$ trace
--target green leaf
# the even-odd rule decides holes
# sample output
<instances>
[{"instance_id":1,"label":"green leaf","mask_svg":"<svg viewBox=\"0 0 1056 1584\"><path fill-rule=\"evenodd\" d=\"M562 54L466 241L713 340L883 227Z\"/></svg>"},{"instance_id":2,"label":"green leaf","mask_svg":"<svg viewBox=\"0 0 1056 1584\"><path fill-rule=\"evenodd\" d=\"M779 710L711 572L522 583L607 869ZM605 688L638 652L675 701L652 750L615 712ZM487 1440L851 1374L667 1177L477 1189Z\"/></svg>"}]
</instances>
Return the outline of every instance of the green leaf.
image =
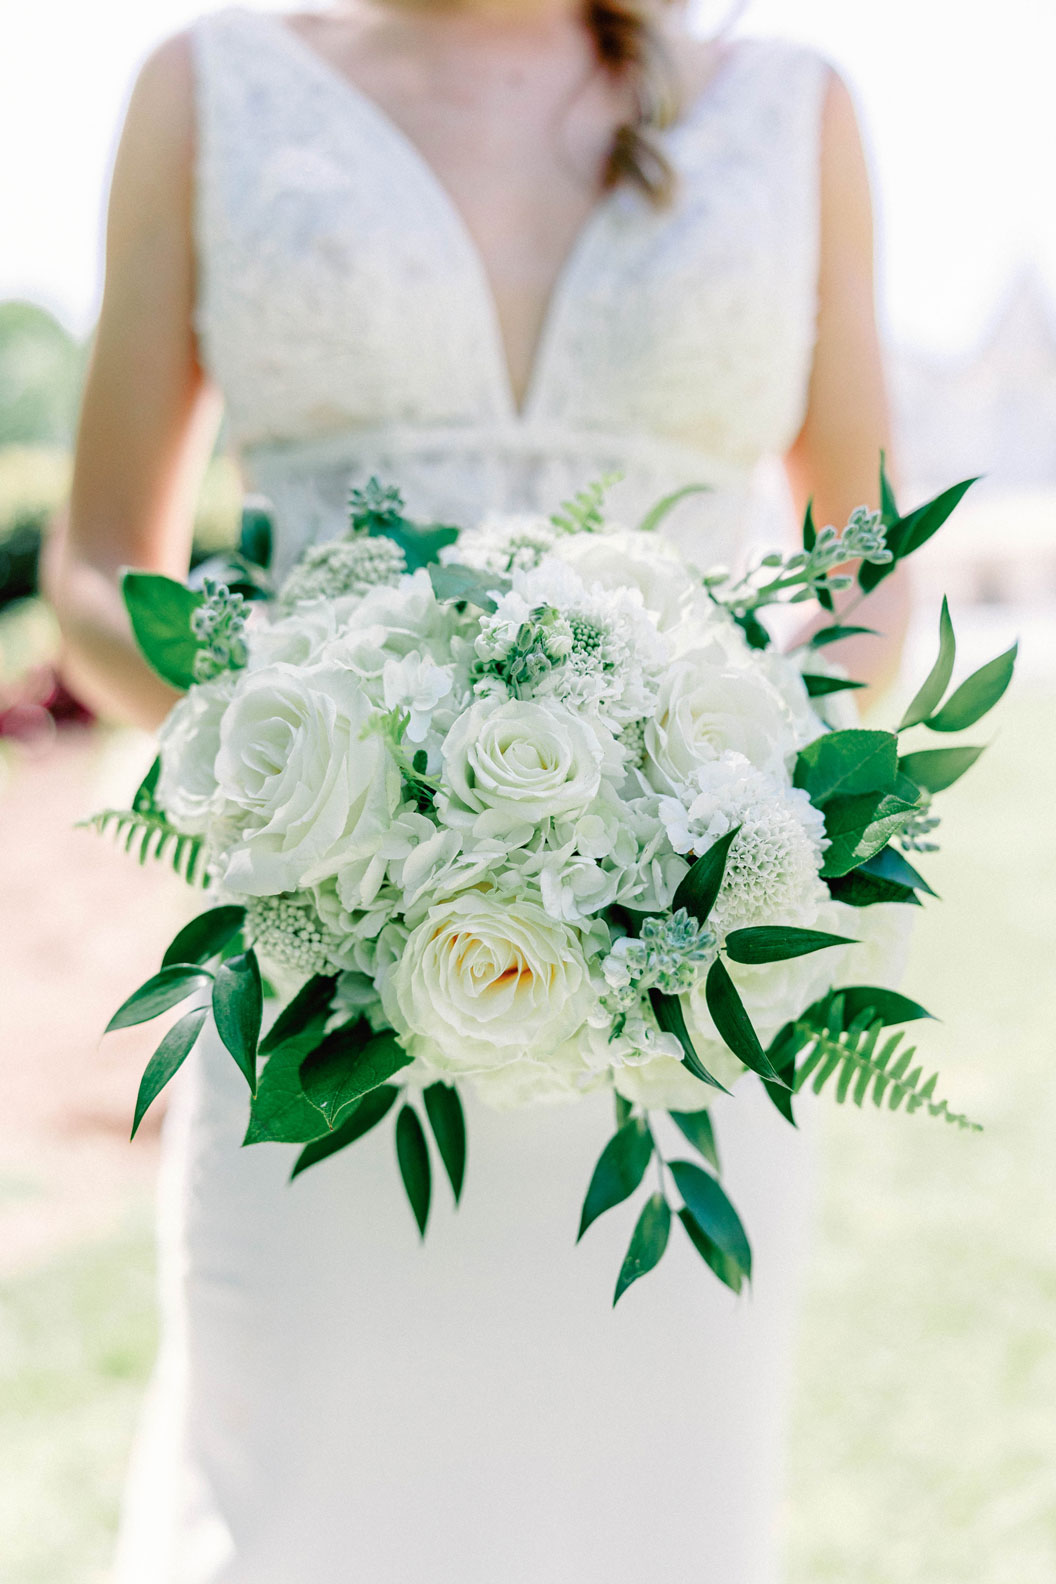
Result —
<instances>
[{"instance_id":1,"label":"green leaf","mask_svg":"<svg viewBox=\"0 0 1056 1584\"><path fill-rule=\"evenodd\" d=\"M640 1185L653 1153L653 1137L643 1118L632 1118L623 1125L606 1144L593 1172L583 1206L577 1240L581 1239L592 1223L601 1215L629 1197Z\"/></svg>"},{"instance_id":2,"label":"green leaf","mask_svg":"<svg viewBox=\"0 0 1056 1584\"><path fill-rule=\"evenodd\" d=\"M934 897L938 895L897 848L889 847L884 848L860 866L863 872L910 887L916 890L921 890Z\"/></svg>"},{"instance_id":3,"label":"green leaf","mask_svg":"<svg viewBox=\"0 0 1056 1584\"><path fill-rule=\"evenodd\" d=\"M910 703L899 724L899 732L922 722L938 707L951 679L956 655L956 640L947 600L944 596L941 608L939 634L939 651L936 661L921 687Z\"/></svg>"},{"instance_id":4,"label":"green leaf","mask_svg":"<svg viewBox=\"0 0 1056 1584\"><path fill-rule=\"evenodd\" d=\"M163 968L177 964L202 964L219 954L245 922L245 907L224 905L212 908L195 918L180 930L166 951L162 963Z\"/></svg>"},{"instance_id":5,"label":"green leaf","mask_svg":"<svg viewBox=\"0 0 1056 1584\"><path fill-rule=\"evenodd\" d=\"M792 1087L794 1082L796 1057L803 1044L803 1037L792 1024L788 1022L778 1033L767 1048L767 1055L780 1079L780 1084L763 1083L764 1090L778 1111L793 1127L797 1126L794 1113Z\"/></svg>"},{"instance_id":6,"label":"green leaf","mask_svg":"<svg viewBox=\"0 0 1056 1584\"><path fill-rule=\"evenodd\" d=\"M680 1042L683 1052L683 1064L699 1080L725 1093L729 1093L728 1089L705 1068L698 1055L686 1026L679 998L654 988L649 991L650 1002L659 1027L664 1032L674 1035Z\"/></svg>"},{"instance_id":7,"label":"green leaf","mask_svg":"<svg viewBox=\"0 0 1056 1584\"><path fill-rule=\"evenodd\" d=\"M717 1277L737 1295L741 1292L745 1279L737 1263L724 1253L704 1231L688 1209L684 1207L678 1211L679 1218L697 1252Z\"/></svg>"},{"instance_id":8,"label":"green leaf","mask_svg":"<svg viewBox=\"0 0 1056 1584\"><path fill-rule=\"evenodd\" d=\"M733 620L741 629L750 648L762 651L768 648L771 642L771 635L761 621L755 611L733 612Z\"/></svg>"},{"instance_id":9,"label":"green leaf","mask_svg":"<svg viewBox=\"0 0 1056 1584\"><path fill-rule=\"evenodd\" d=\"M811 647L818 648L856 636L863 635L881 636L876 630L865 626L836 624L820 629L814 633L809 641Z\"/></svg>"},{"instance_id":10,"label":"green leaf","mask_svg":"<svg viewBox=\"0 0 1056 1584\"><path fill-rule=\"evenodd\" d=\"M431 1193L431 1173L427 1142L417 1114L409 1104L404 1104L397 1121L396 1138L397 1157L404 1185L420 1234L424 1238L429 1213Z\"/></svg>"},{"instance_id":11,"label":"green leaf","mask_svg":"<svg viewBox=\"0 0 1056 1584\"><path fill-rule=\"evenodd\" d=\"M149 1021L181 1002L197 990L210 983L213 975L201 969L175 965L163 969L142 984L121 1006L106 1026L107 1033Z\"/></svg>"},{"instance_id":12,"label":"green leaf","mask_svg":"<svg viewBox=\"0 0 1056 1584\"><path fill-rule=\"evenodd\" d=\"M209 1008L199 1007L188 1012L170 1028L152 1055L143 1074L138 1092L131 1135L134 1138L146 1112L161 1091L178 1070L196 1042Z\"/></svg>"},{"instance_id":13,"label":"green leaf","mask_svg":"<svg viewBox=\"0 0 1056 1584\"><path fill-rule=\"evenodd\" d=\"M731 846L742 828L739 824L718 840L697 860L678 886L671 905L674 910L685 909L701 924L705 923L720 891Z\"/></svg>"},{"instance_id":14,"label":"green leaf","mask_svg":"<svg viewBox=\"0 0 1056 1584\"><path fill-rule=\"evenodd\" d=\"M833 946L858 943L849 938L834 934L786 926L762 926L731 931L725 938L724 949L731 960L744 964L762 964L791 959Z\"/></svg>"},{"instance_id":15,"label":"green leaf","mask_svg":"<svg viewBox=\"0 0 1056 1584\"><path fill-rule=\"evenodd\" d=\"M304 984L290 1003L284 1008L260 1043L259 1050L261 1055L267 1054L294 1037L309 1032L317 1032L321 1036L330 1013L331 1002L336 988L337 976L317 975Z\"/></svg>"},{"instance_id":16,"label":"green leaf","mask_svg":"<svg viewBox=\"0 0 1056 1584\"><path fill-rule=\"evenodd\" d=\"M212 1006L216 1028L221 1040L246 1078L252 1094L256 1087L256 1059L263 1012L263 994L258 962L254 951L250 949L225 960L216 971L213 984Z\"/></svg>"},{"instance_id":17,"label":"green leaf","mask_svg":"<svg viewBox=\"0 0 1056 1584\"><path fill-rule=\"evenodd\" d=\"M714 1176L690 1161L672 1161L668 1165L679 1192L698 1225L717 1247L736 1264L745 1279L750 1279L752 1267L751 1248L741 1220L725 1192Z\"/></svg>"},{"instance_id":18,"label":"green leaf","mask_svg":"<svg viewBox=\"0 0 1056 1584\"><path fill-rule=\"evenodd\" d=\"M839 1025L846 1030L852 1023L877 1022L886 1025L932 1018L931 1014L920 1004L890 989L873 986L840 987L823 998L804 1014L803 1021L819 1027L828 1025L834 1004L838 1001L840 1014Z\"/></svg>"},{"instance_id":19,"label":"green leaf","mask_svg":"<svg viewBox=\"0 0 1056 1584\"><path fill-rule=\"evenodd\" d=\"M772 1082L780 1082L779 1076L772 1066L760 1042L729 973L721 959L717 957L709 970L705 986L707 1006L720 1036L730 1049L748 1068Z\"/></svg>"},{"instance_id":20,"label":"green leaf","mask_svg":"<svg viewBox=\"0 0 1056 1584\"><path fill-rule=\"evenodd\" d=\"M621 1127L631 1118L634 1109L632 1103L619 1093L614 1091L614 1105L617 1129Z\"/></svg>"},{"instance_id":21,"label":"green leaf","mask_svg":"<svg viewBox=\"0 0 1056 1584\"><path fill-rule=\"evenodd\" d=\"M320 1041L319 1031L311 1030L294 1037L273 1049L263 1065L251 1107L250 1120L243 1142L246 1146L267 1142L306 1143L332 1134L326 1119L318 1108L308 1100L301 1083L300 1071L303 1062Z\"/></svg>"},{"instance_id":22,"label":"green leaf","mask_svg":"<svg viewBox=\"0 0 1056 1584\"><path fill-rule=\"evenodd\" d=\"M805 510L802 529L802 548L809 555L815 546L817 535L813 507L813 496L808 500Z\"/></svg>"},{"instance_id":23,"label":"green leaf","mask_svg":"<svg viewBox=\"0 0 1056 1584\"><path fill-rule=\"evenodd\" d=\"M291 1181L303 1172L353 1143L370 1131L388 1114L400 1091L395 1085L384 1085L367 1093L353 1107L351 1111L334 1131L307 1144L298 1156L291 1174Z\"/></svg>"},{"instance_id":24,"label":"green leaf","mask_svg":"<svg viewBox=\"0 0 1056 1584\"><path fill-rule=\"evenodd\" d=\"M842 876L831 877L825 882L832 898L849 906L862 908L879 904L921 905L914 888L870 873L863 865Z\"/></svg>"},{"instance_id":25,"label":"green leaf","mask_svg":"<svg viewBox=\"0 0 1056 1584\"><path fill-rule=\"evenodd\" d=\"M1010 649L976 671L959 686L938 713L930 715L923 723L931 730L938 732L955 732L973 725L994 707L1003 695L1012 680L1019 645L1014 643Z\"/></svg>"},{"instance_id":26,"label":"green leaf","mask_svg":"<svg viewBox=\"0 0 1056 1584\"><path fill-rule=\"evenodd\" d=\"M903 756L899 762L900 771L916 784L931 793L937 793L949 787L971 768L985 750L981 747L963 747L920 751Z\"/></svg>"},{"instance_id":27,"label":"green leaf","mask_svg":"<svg viewBox=\"0 0 1056 1584\"><path fill-rule=\"evenodd\" d=\"M671 1214L669 1205L661 1194L656 1193L646 1202L634 1230L628 1250L619 1274L613 1301L614 1307L627 1289L638 1279L656 1267L665 1252L670 1232Z\"/></svg>"},{"instance_id":28,"label":"green leaf","mask_svg":"<svg viewBox=\"0 0 1056 1584\"><path fill-rule=\"evenodd\" d=\"M882 522L886 528L892 528L899 519L899 514L893 489L887 473L886 460L886 452L882 450L880 461L880 505Z\"/></svg>"},{"instance_id":29,"label":"green leaf","mask_svg":"<svg viewBox=\"0 0 1056 1584\"><path fill-rule=\"evenodd\" d=\"M161 759L159 754L154 760L132 798L131 811L140 814L160 813L155 797L161 770Z\"/></svg>"},{"instance_id":30,"label":"green leaf","mask_svg":"<svg viewBox=\"0 0 1056 1584\"><path fill-rule=\"evenodd\" d=\"M363 1095L391 1079L396 1072L409 1065L412 1059L391 1031L372 1035L369 1023L359 1018L333 1031L305 1058L301 1070L301 1085L308 1100L322 1112L331 1128L338 1126L349 1108Z\"/></svg>"},{"instance_id":31,"label":"green leaf","mask_svg":"<svg viewBox=\"0 0 1056 1584\"><path fill-rule=\"evenodd\" d=\"M892 562L881 565L863 563L859 570L858 579L860 588L867 594L892 572L896 564L920 548L947 520L968 490L978 479L972 478L955 485L889 526L887 536L887 545L895 558Z\"/></svg>"},{"instance_id":32,"label":"green leaf","mask_svg":"<svg viewBox=\"0 0 1056 1584\"><path fill-rule=\"evenodd\" d=\"M663 497L643 518L637 527L639 532L654 532L666 516L684 499L694 494L705 492L710 493L712 487L706 484L694 483L682 487Z\"/></svg>"},{"instance_id":33,"label":"green leaf","mask_svg":"<svg viewBox=\"0 0 1056 1584\"><path fill-rule=\"evenodd\" d=\"M826 831L830 844L824 855L821 877L825 879L847 873L884 848L905 826L922 801L922 793L903 779L897 782L894 791L851 797L838 797L828 802L824 809Z\"/></svg>"},{"instance_id":34,"label":"green leaf","mask_svg":"<svg viewBox=\"0 0 1056 1584\"><path fill-rule=\"evenodd\" d=\"M438 1082L424 1089L423 1098L427 1116L452 1188L456 1205L459 1203L464 1179L466 1159L466 1127L463 1109L457 1088L442 1082Z\"/></svg>"},{"instance_id":35,"label":"green leaf","mask_svg":"<svg viewBox=\"0 0 1056 1584\"><path fill-rule=\"evenodd\" d=\"M860 690L866 688L868 684L854 680L821 674L803 673L803 680L809 697L821 697L849 690Z\"/></svg>"},{"instance_id":36,"label":"green leaf","mask_svg":"<svg viewBox=\"0 0 1056 1584\"><path fill-rule=\"evenodd\" d=\"M144 866L148 859L166 860L177 875L191 885L204 885L207 879L204 844L199 838L180 834L163 813L107 809L78 822L79 828L91 827L101 834L113 833L117 841Z\"/></svg>"},{"instance_id":37,"label":"green leaf","mask_svg":"<svg viewBox=\"0 0 1056 1584\"><path fill-rule=\"evenodd\" d=\"M809 1049L796 1075L796 1088L800 1088L813 1078L812 1089L818 1095L835 1076L836 1080L835 1099L842 1104L849 1096L859 1108L869 1095L878 1108L886 1100L891 1111L903 1107L909 1115L921 1109L963 1130L981 1131L980 1127L965 1116L951 1112L946 1101L933 1098L938 1080L937 1073L924 1081L924 1067L912 1065L916 1052L912 1046L898 1051L905 1034L900 1031L879 1043L883 1025L854 1023L846 1032L807 1031Z\"/></svg>"},{"instance_id":38,"label":"green leaf","mask_svg":"<svg viewBox=\"0 0 1056 1584\"><path fill-rule=\"evenodd\" d=\"M817 808L836 797L847 797L888 791L894 787L898 765L898 740L894 733L856 728L825 733L800 751L795 765L794 785L806 791Z\"/></svg>"},{"instance_id":39,"label":"green leaf","mask_svg":"<svg viewBox=\"0 0 1056 1584\"><path fill-rule=\"evenodd\" d=\"M382 521L372 522L368 532L373 536L383 536L392 539L404 552L408 571L413 572L438 560L440 550L457 541L459 528L440 524L419 525L403 518L394 518Z\"/></svg>"},{"instance_id":40,"label":"green leaf","mask_svg":"<svg viewBox=\"0 0 1056 1584\"><path fill-rule=\"evenodd\" d=\"M194 681L194 662L199 645L191 630L191 616L202 602L203 595L172 579L156 573L126 570L122 579L122 593L138 646L151 667L167 682L176 688L187 689Z\"/></svg>"},{"instance_id":41,"label":"green leaf","mask_svg":"<svg viewBox=\"0 0 1056 1584\"><path fill-rule=\"evenodd\" d=\"M273 543L273 527L271 515L261 500L247 499L242 508L239 544L239 553L247 561L265 570L271 566Z\"/></svg>"},{"instance_id":42,"label":"green leaf","mask_svg":"<svg viewBox=\"0 0 1056 1584\"><path fill-rule=\"evenodd\" d=\"M712 1166L716 1172L720 1173L720 1163L712 1120L709 1112L705 1109L689 1113L681 1112L670 1112L671 1119L690 1143Z\"/></svg>"},{"instance_id":43,"label":"green leaf","mask_svg":"<svg viewBox=\"0 0 1056 1584\"><path fill-rule=\"evenodd\" d=\"M432 562L427 569L438 601L452 601L468 603L485 612L494 612L497 608L496 592L503 593L511 586L508 578L459 565Z\"/></svg>"}]
</instances>

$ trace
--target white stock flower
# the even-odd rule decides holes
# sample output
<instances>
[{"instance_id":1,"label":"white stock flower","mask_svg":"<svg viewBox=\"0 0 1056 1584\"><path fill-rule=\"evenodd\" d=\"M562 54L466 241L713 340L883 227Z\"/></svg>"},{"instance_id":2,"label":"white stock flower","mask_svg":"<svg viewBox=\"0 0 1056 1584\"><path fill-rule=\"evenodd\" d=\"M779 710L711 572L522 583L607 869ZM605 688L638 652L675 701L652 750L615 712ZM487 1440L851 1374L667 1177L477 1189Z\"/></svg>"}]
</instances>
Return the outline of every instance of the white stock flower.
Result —
<instances>
[{"instance_id":1,"label":"white stock flower","mask_svg":"<svg viewBox=\"0 0 1056 1584\"><path fill-rule=\"evenodd\" d=\"M405 736L416 746L424 741L428 733L433 713L441 700L451 693L453 684L451 668L439 666L416 650L405 655L386 659L382 672L382 690L385 708L406 710L410 714Z\"/></svg>"},{"instance_id":2,"label":"white stock flower","mask_svg":"<svg viewBox=\"0 0 1056 1584\"><path fill-rule=\"evenodd\" d=\"M297 890L332 873L362 843L368 842L386 827L399 801L399 776L380 734L363 731L373 710L353 674L332 664L298 667L283 664L241 674L221 726L216 772L226 814L240 826L240 841L224 855L220 878L225 888L241 894L264 895Z\"/></svg>"},{"instance_id":3,"label":"white stock flower","mask_svg":"<svg viewBox=\"0 0 1056 1584\"><path fill-rule=\"evenodd\" d=\"M220 746L221 724L234 691L235 673L226 672L210 682L194 685L174 706L160 728L158 743L161 765L156 798L179 830L196 835L205 833L224 802L218 787L215 765Z\"/></svg>"},{"instance_id":4,"label":"white stock flower","mask_svg":"<svg viewBox=\"0 0 1056 1584\"><path fill-rule=\"evenodd\" d=\"M477 890L457 895L432 907L408 938L397 960L379 964L379 988L387 1014L413 1054L440 1070L456 1073L487 1070L527 1056L544 1061L547 1054L571 1038L585 1021L596 1000L578 937L571 928L552 919L536 902Z\"/></svg>"},{"instance_id":5,"label":"white stock flower","mask_svg":"<svg viewBox=\"0 0 1056 1584\"><path fill-rule=\"evenodd\" d=\"M787 758L795 749L790 712L779 692L757 668L716 665L713 647L683 656L669 667L662 681L656 711L645 727L645 775L658 791L672 791L692 780L699 765L730 749L744 755L756 768L778 776L784 773Z\"/></svg>"},{"instance_id":6,"label":"white stock flower","mask_svg":"<svg viewBox=\"0 0 1056 1584\"><path fill-rule=\"evenodd\" d=\"M605 759L598 732L559 704L481 699L457 719L442 746L444 790L437 801L441 819L450 826L470 826L484 835L517 837L519 843L528 839L537 824L549 818L573 817L584 812L599 792ZM610 736L610 756L616 749Z\"/></svg>"}]
</instances>

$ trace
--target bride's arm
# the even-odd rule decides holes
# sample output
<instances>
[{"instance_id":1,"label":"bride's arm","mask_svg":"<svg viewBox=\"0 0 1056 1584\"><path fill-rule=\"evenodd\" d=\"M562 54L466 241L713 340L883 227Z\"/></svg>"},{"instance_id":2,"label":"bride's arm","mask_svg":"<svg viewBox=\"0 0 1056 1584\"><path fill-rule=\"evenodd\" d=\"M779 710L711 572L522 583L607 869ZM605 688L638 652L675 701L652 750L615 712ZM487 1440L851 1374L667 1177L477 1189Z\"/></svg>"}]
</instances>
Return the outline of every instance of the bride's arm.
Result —
<instances>
[{"instance_id":1,"label":"bride's arm","mask_svg":"<svg viewBox=\"0 0 1056 1584\"><path fill-rule=\"evenodd\" d=\"M195 495L217 425L219 406L198 363L192 325L194 262L192 235L193 89L188 40L180 36L166 44L146 63L133 93L114 169L107 230L106 284L81 414L70 506L57 525L46 556L43 585L58 614L64 638L64 667L78 694L104 714L154 728L178 696L150 671L136 650L119 591L119 571L126 564L183 578L187 572Z\"/></svg>"},{"instance_id":2,"label":"bride's arm","mask_svg":"<svg viewBox=\"0 0 1056 1584\"><path fill-rule=\"evenodd\" d=\"M823 117L821 164L821 230L818 329L806 420L785 464L799 512L813 495L817 524L843 525L854 508L865 503L878 507L878 466L881 447L890 452L890 418L875 307L873 216L868 174L852 100L842 81L831 77ZM904 570L887 577L855 611L853 622L882 631L887 641L869 637L844 641L832 652L854 677L882 686L893 678L910 608ZM838 603L845 607L855 595L850 591Z\"/></svg>"}]
</instances>

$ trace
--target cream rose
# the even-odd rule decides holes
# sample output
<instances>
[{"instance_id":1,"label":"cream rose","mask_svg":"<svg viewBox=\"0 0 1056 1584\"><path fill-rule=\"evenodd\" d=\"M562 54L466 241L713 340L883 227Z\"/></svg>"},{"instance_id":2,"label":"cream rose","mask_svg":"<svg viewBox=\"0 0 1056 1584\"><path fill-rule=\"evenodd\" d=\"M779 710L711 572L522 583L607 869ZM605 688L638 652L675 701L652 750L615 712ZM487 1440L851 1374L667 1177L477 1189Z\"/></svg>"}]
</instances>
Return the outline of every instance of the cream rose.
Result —
<instances>
[{"instance_id":1,"label":"cream rose","mask_svg":"<svg viewBox=\"0 0 1056 1584\"><path fill-rule=\"evenodd\" d=\"M726 750L740 751L756 768L784 777L786 757L796 749L790 711L776 688L755 670L716 666L714 650L685 655L670 667L661 683L656 715L645 724L645 774L658 791L672 790L691 780L699 764Z\"/></svg>"},{"instance_id":2,"label":"cream rose","mask_svg":"<svg viewBox=\"0 0 1056 1584\"><path fill-rule=\"evenodd\" d=\"M657 536L624 529L615 529L599 534L568 534L557 541L551 554L575 569L586 585L611 590L631 588L639 590L645 608L653 614L661 632L678 622L696 585L678 551Z\"/></svg>"},{"instance_id":3,"label":"cream rose","mask_svg":"<svg viewBox=\"0 0 1056 1584\"><path fill-rule=\"evenodd\" d=\"M295 667L282 664L242 674L222 722L215 771L226 814L241 828L241 839L222 860L221 882L232 891L256 896L291 891L326 878L385 828L400 799L400 777L379 734L362 734L372 709L353 673L336 666Z\"/></svg>"},{"instance_id":4,"label":"cream rose","mask_svg":"<svg viewBox=\"0 0 1056 1584\"><path fill-rule=\"evenodd\" d=\"M224 801L218 787L215 765L220 746L222 722L234 689L233 673L225 673L213 681L193 686L173 707L160 729L158 742L161 767L157 790L158 801L179 829L190 834L203 834Z\"/></svg>"},{"instance_id":5,"label":"cream rose","mask_svg":"<svg viewBox=\"0 0 1056 1584\"><path fill-rule=\"evenodd\" d=\"M597 730L557 702L483 699L474 704L451 728L442 747L444 791L438 805L441 817L448 825L474 826L484 834L522 833L525 840L535 825L548 818L572 818L584 812L600 789L604 752Z\"/></svg>"},{"instance_id":6,"label":"cream rose","mask_svg":"<svg viewBox=\"0 0 1056 1584\"><path fill-rule=\"evenodd\" d=\"M538 903L473 889L435 905L411 933L397 962L379 965L379 986L387 1015L414 1055L436 1068L456 1073L489 1070L525 1057L543 1062L577 1032L596 1003L578 936L570 927L550 919Z\"/></svg>"}]
</instances>

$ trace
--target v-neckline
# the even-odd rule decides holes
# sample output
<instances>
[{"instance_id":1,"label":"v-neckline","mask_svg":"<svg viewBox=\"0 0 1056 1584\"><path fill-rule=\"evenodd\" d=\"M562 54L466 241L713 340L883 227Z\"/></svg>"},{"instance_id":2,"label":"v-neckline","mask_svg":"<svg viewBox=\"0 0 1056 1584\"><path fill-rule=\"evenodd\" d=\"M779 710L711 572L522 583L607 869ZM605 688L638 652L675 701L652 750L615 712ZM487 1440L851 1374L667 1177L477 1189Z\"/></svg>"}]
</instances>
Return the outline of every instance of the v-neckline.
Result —
<instances>
[{"instance_id":1,"label":"v-neckline","mask_svg":"<svg viewBox=\"0 0 1056 1584\"><path fill-rule=\"evenodd\" d=\"M443 219L475 284L479 309L483 316L496 400L508 422L522 425L537 415L545 388L547 371L578 280L607 221L619 202L628 199L627 189L615 188L601 193L580 224L550 286L521 398L517 395L496 294L481 249L448 186L413 138L383 106L309 43L280 14L245 10L243 14L265 24L280 44L369 121L396 151ZM738 40L726 46L716 66L667 136L683 131L711 106L715 90L723 85L743 41Z\"/></svg>"}]
</instances>

